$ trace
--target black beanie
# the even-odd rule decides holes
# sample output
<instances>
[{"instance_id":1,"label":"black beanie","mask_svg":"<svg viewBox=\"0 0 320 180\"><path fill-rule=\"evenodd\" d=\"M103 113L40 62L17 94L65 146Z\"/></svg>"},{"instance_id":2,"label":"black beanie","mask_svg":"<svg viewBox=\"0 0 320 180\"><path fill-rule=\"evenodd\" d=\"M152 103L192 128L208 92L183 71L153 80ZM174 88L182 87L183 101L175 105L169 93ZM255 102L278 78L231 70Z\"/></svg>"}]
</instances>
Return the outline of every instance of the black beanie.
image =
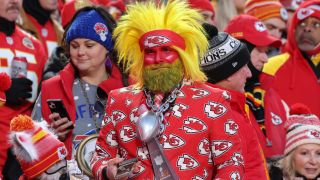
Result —
<instances>
[{"instance_id":1,"label":"black beanie","mask_svg":"<svg viewBox=\"0 0 320 180\"><path fill-rule=\"evenodd\" d=\"M203 71L208 77L208 82L212 83L216 83L222 80L227 78L236 72L250 61L250 54L246 46L238 40L234 38L228 34L224 32L218 32L215 26L204 23L203 26L208 35L207 36L209 43L209 48L205 55L201 60L200 65Z\"/></svg>"}]
</instances>

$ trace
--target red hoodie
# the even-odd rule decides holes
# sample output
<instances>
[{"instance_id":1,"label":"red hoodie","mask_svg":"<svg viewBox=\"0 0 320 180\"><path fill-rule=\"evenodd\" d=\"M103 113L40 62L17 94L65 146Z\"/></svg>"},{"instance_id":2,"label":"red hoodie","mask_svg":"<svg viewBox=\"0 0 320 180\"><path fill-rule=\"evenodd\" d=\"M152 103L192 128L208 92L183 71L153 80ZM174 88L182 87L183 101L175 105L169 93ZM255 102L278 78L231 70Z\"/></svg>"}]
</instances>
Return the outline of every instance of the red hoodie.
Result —
<instances>
[{"instance_id":1,"label":"red hoodie","mask_svg":"<svg viewBox=\"0 0 320 180\"><path fill-rule=\"evenodd\" d=\"M317 0L310 0L300 5L300 8L296 10L294 15L289 29L288 30L288 39L287 43L285 47L285 53L274 57L270 59L268 63L265 64L263 71L265 74L265 79L272 80L270 84L285 102L290 106L295 103L302 103L308 106L315 115L320 116L320 81L317 77L315 72L312 68L307 59L304 58L302 54L297 45L295 38L295 31L297 26L300 21L298 18L299 10L307 7L311 5L320 5L320 2ZM309 15L313 17L319 18L319 11L315 14ZM319 51L313 54L317 54L320 53L320 49Z\"/></svg>"}]
</instances>

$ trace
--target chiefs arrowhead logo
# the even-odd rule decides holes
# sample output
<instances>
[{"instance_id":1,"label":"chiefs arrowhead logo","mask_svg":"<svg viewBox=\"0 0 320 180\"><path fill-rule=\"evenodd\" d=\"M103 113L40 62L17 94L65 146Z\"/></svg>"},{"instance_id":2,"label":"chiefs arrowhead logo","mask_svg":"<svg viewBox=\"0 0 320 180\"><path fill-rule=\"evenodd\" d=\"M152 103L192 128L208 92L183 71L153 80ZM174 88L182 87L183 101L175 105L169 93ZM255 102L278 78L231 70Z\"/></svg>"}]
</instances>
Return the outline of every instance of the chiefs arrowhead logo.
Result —
<instances>
[{"instance_id":1,"label":"chiefs arrowhead logo","mask_svg":"<svg viewBox=\"0 0 320 180\"><path fill-rule=\"evenodd\" d=\"M187 96L180 90L178 90L176 96L177 94L177 97L181 98Z\"/></svg>"},{"instance_id":2,"label":"chiefs arrowhead logo","mask_svg":"<svg viewBox=\"0 0 320 180\"><path fill-rule=\"evenodd\" d=\"M110 100L110 105L112 105L115 101L114 97L113 99L112 97Z\"/></svg>"},{"instance_id":3,"label":"chiefs arrowhead logo","mask_svg":"<svg viewBox=\"0 0 320 180\"><path fill-rule=\"evenodd\" d=\"M193 169L199 166L199 164L196 160L196 159L190 156L191 155L184 154L178 158L177 166L178 166L180 170L188 170Z\"/></svg>"},{"instance_id":4,"label":"chiefs arrowhead logo","mask_svg":"<svg viewBox=\"0 0 320 180\"><path fill-rule=\"evenodd\" d=\"M315 12L315 11L309 8L302 8L298 11L297 16L297 18L300 20L302 20L308 17Z\"/></svg>"},{"instance_id":5,"label":"chiefs arrowhead logo","mask_svg":"<svg viewBox=\"0 0 320 180\"><path fill-rule=\"evenodd\" d=\"M201 140L198 146L198 150L199 154L203 155L207 155L210 154L211 150L210 152L210 146L209 141L208 139L204 139L202 140Z\"/></svg>"},{"instance_id":6,"label":"chiefs arrowhead logo","mask_svg":"<svg viewBox=\"0 0 320 180\"><path fill-rule=\"evenodd\" d=\"M213 156L216 157L217 157L223 154L229 150L233 145L232 142L224 140L220 141L213 141L212 148Z\"/></svg>"},{"instance_id":7,"label":"chiefs arrowhead logo","mask_svg":"<svg viewBox=\"0 0 320 180\"><path fill-rule=\"evenodd\" d=\"M232 172L230 175L230 179L233 180L241 180L241 178L239 172Z\"/></svg>"},{"instance_id":8,"label":"chiefs arrowhead logo","mask_svg":"<svg viewBox=\"0 0 320 180\"><path fill-rule=\"evenodd\" d=\"M207 129L207 125L202 121L196 118L189 117L188 119L184 120L183 124L184 124L182 128L186 133L199 133L205 131Z\"/></svg>"},{"instance_id":9,"label":"chiefs arrowhead logo","mask_svg":"<svg viewBox=\"0 0 320 180\"><path fill-rule=\"evenodd\" d=\"M314 139L320 138L320 132L316 130L309 130L307 134L308 137Z\"/></svg>"},{"instance_id":10,"label":"chiefs arrowhead logo","mask_svg":"<svg viewBox=\"0 0 320 180\"><path fill-rule=\"evenodd\" d=\"M139 115L138 108L136 108L132 109L132 110L129 116L130 116L130 122L134 124L136 124L137 120L139 119Z\"/></svg>"},{"instance_id":11,"label":"chiefs arrowhead logo","mask_svg":"<svg viewBox=\"0 0 320 180\"><path fill-rule=\"evenodd\" d=\"M126 116L123 112L119 111L115 110L117 111L113 111L112 113L113 119L116 123L122 121L124 119L125 119Z\"/></svg>"},{"instance_id":12,"label":"chiefs arrowhead logo","mask_svg":"<svg viewBox=\"0 0 320 180\"><path fill-rule=\"evenodd\" d=\"M135 130L134 132L131 126L123 126L120 130L120 139L124 142L132 141L134 138L135 140L136 134Z\"/></svg>"},{"instance_id":13,"label":"chiefs arrowhead logo","mask_svg":"<svg viewBox=\"0 0 320 180\"><path fill-rule=\"evenodd\" d=\"M288 20L288 13L286 9L282 7L280 10L280 15L283 20Z\"/></svg>"},{"instance_id":14,"label":"chiefs arrowhead logo","mask_svg":"<svg viewBox=\"0 0 320 180\"><path fill-rule=\"evenodd\" d=\"M165 44L169 42L170 42L172 41L168 38L164 36L156 35L149 35L151 36L147 36L144 42L144 46L147 48L150 48L158 46Z\"/></svg>"},{"instance_id":15,"label":"chiefs arrowhead logo","mask_svg":"<svg viewBox=\"0 0 320 180\"><path fill-rule=\"evenodd\" d=\"M232 120L227 120L229 121L225 122L224 126L225 128L225 132L230 135L234 135L237 134L239 127L237 123L236 123Z\"/></svg>"},{"instance_id":16,"label":"chiefs arrowhead logo","mask_svg":"<svg viewBox=\"0 0 320 180\"><path fill-rule=\"evenodd\" d=\"M105 115L103 120L102 123L102 127L110 123L111 122L111 118L107 115Z\"/></svg>"},{"instance_id":17,"label":"chiefs arrowhead logo","mask_svg":"<svg viewBox=\"0 0 320 180\"><path fill-rule=\"evenodd\" d=\"M197 175L192 178L192 180L204 180L208 178L208 173L206 169L204 169L203 172L203 176Z\"/></svg>"},{"instance_id":18,"label":"chiefs arrowhead logo","mask_svg":"<svg viewBox=\"0 0 320 180\"><path fill-rule=\"evenodd\" d=\"M113 147L118 145L118 144L116 140L116 132L114 130L110 130L110 131L107 135L106 141L109 145Z\"/></svg>"},{"instance_id":19,"label":"chiefs arrowhead logo","mask_svg":"<svg viewBox=\"0 0 320 180\"><path fill-rule=\"evenodd\" d=\"M274 125L278 125L282 124L283 121L282 120L279 116L271 112L271 116L272 122Z\"/></svg>"},{"instance_id":20,"label":"chiefs arrowhead logo","mask_svg":"<svg viewBox=\"0 0 320 180\"><path fill-rule=\"evenodd\" d=\"M102 158L106 157L110 157L110 155L102 148L98 145L96 145L96 150L95 148L96 154L100 157L104 157Z\"/></svg>"},{"instance_id":21,"label":"chiefs arrowhead logo","mask_svg":"<svg viewBox=\"0 0 320 180\"><path fill-rule=\"evenodd\" d=\"M297 9L302 2L304 2L304 0L292 0L291 5L294 9Z\"/></svg>"},{"instance_id":22,"label":"chiefs arrowhead logo","mask_svg":"<svg viewBox=\"0 0 320 180\"><path fill-rule=\"evenodd\" d=\"M233 163L235 166L244 165L244 163L243 156L239 153L235 152L231 158L233 162Z\"/></svg>"},{"instance_id":23,"label":"chiefs arrowhead logo","mask_svg":"<svg viewBox=\"0 0 320 180\"><path fill-rule=\"evenodd\" d=\"M184 145L185 144L184 140L180 137L176 135L172 134L169 134L169 136L163 135L161 136L160 141L162 145L163 143L163 148L166 149L175 149L180 147Z\"/></svg>"},{"instance_id":24,"label":"chiefs arrowhead logo","mask_svg":"<svg viewBox=\"0 0 320 180\"><path fill-rule=\"evenodd\" d=\"M28 48L33 50L34 49L35 49L33 44L31 40L27 37L24 37L22 41L23 45Z\"/></svg>"},{"instance_id":25,"label":"chiefs arrowhead logo","mask_svg":"<svg viewBox=\"0 0 320 180\"><path fill-rule=\"evenodd\" d=\"M138 176L143 172L144 172L146 168L145 167L143 164L139 165L138 168L139 168L137 174L136 172L134 173L130 173L130 179L131 179Z\"/></svg>"},{"instance_id":26,"label":"chiefs arrowhead logo","mask_svg":"<svg viewBox=\"0 0 320 180\"><path fill-rule=\"evenodd\" d=\"M209 95L210 93L208 91L201 89L196 88L191 88L191 90L195 92L194 93L192 96L192 99L197 99L202 98Z\"/></svg>"},{"instance_id":27,"label":"chiefs arrowhead logo","mask_svg":"<svg viewBox=\"0 0 320 180\"><path fill-rule=\"evenodd\" d=\"M221 116L227 112L227 108L224 106L222 104L210 101L209 102L209 103L205 105L205 113L206 113L208 117L212 118L216 118Z\"/></svg>"},{"instance_id":28,"label":"chiefs arrowhead logo","mask_svg":"<svg viewBox=\"0 0 320 180\"><path fill-rule=\"evenodd\" d=\"M177 117L180 118L182 117L182 113L185 112L186 109L188 109L188 106L183 104L175 104L172 109L172 114Z\"/></svg>"},{"instance_id":29,"label":"chiefs arrowhead logo","mask_svg":"<svg viewBox=\"0 0 320 180\"><path fill-rule=\"evenodd\" d=\"M231 96L229 92L227 91L223 91L222 96L224 99L229 100L231 99Z\"/></svg>"},{"instance_id":30,"label":"chiefs arrowhead logo","mask_svg":"<svg viewBox=\"0 0 320 180\"><path fill-rule=\"evenodd\" d=\"M261 21L257 21L257 23L256 21L254 25L256 30L260 32L266 31L267 30L266 27Z\"/></svg>"},{"instance_id":31,"label":"chiefs arrowhead logo","mask_svg":"<svg viewBox=\"0 0 320 180\"><path fill-rule=\"evenodd\" d=\"M147 159L149 158L149 154L148 150L146 146L142 146L144 147L138 147L137 152L137 156L140 157L138 158L142 160Z\"/></svg>"},{"instance_id":32,"label":"chiefs arrowhead logo","mask_svg":"<svg viewBox=\"0 0 320 180\"><path fill-rule=\"evenodd\" d=\"M65 158L67 155L67 150L63 145L62 147L58 147L57 150L58 156L60 160L65 159Z\"/></svg>"},{"instance_id":33,"label":"chiefs arrowhead logo","mask_svg":"<svg viewBox=\"0 0 320 180\"><path fill-rule=\"evenodd\" d=\"M130 99L126 99L125 101L125 105L128 106L130 106L132 102L132 100Z\"/></svg>"}]
</instances>

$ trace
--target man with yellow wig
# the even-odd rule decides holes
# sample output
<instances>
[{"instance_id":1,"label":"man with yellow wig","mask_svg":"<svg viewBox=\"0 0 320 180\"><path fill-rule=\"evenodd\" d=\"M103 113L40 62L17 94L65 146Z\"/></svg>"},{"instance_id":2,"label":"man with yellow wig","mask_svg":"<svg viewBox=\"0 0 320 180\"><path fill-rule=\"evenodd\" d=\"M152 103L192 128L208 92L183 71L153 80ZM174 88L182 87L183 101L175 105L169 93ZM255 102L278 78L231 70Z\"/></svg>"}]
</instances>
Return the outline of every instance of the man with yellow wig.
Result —
<instances>
[{"instance_id":1,"label":"man with yellow wig","mask_svg":"<svg viewBox=\"0 0 320 180\"><path fill-rule=\"evenodd\" d=\"M198 12L190 8L185 1L170 1L165 5L157 5L153 2L137 4L128 7L127 14L123 16L114 32L116 40L116 47L119 53L120 60L136 83L128 87L112 91L109 95L105 118L102 124L102 128L96 146L96 151L92 158L91 165L93 173L97 179L114 179L119 173L118 164L134 158L139 159L130 174L125 177L136 179L209 179L217 178L226 179L241 179L244 167L238 130L238 126L232 118L229 102L231 97L228 92L212 88L204 84L206 77L199 67L199 59L206 51L208 44L200 24L201 16ZM130 172L131 167L127 166Z\"/></svg>"}]
</instances>

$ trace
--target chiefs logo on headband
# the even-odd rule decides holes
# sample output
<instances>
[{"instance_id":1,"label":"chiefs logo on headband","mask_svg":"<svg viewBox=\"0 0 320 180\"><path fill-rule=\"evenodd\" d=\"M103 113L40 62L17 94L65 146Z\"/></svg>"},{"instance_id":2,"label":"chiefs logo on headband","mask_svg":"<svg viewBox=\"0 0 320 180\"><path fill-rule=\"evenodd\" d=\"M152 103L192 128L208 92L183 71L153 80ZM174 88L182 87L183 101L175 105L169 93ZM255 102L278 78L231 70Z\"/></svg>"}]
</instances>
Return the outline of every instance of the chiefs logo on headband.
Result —
<instances>
[{"instance_id":1,"label":"chiefs logo on headband","mask_svg":"<svg viewBox=\"0 0 320 180\"><path fill-rule=\"evenodd\" d=\"M155 47L160 45L165 44L169 42L171 42L170 39L164 36L153 35L146 37L146 38L144 42L144 46L150 48Z\"/></svg>"},{"instance_id":2,"label":"chiefs logo on headband","mask_svg":"<svg viewBox=\"0 0 320 180\"><path fill-rule=\"evenodd\" d=\"M185 42L183 38L178 34L170 30L162 29L164 30L156 30L150 31L146 33L140 38L139 43L141 50L145 49L146 48L151 48L163 45L168 46L176 46L182 49L185 49Z\"/></svg>"}]
</instances>

